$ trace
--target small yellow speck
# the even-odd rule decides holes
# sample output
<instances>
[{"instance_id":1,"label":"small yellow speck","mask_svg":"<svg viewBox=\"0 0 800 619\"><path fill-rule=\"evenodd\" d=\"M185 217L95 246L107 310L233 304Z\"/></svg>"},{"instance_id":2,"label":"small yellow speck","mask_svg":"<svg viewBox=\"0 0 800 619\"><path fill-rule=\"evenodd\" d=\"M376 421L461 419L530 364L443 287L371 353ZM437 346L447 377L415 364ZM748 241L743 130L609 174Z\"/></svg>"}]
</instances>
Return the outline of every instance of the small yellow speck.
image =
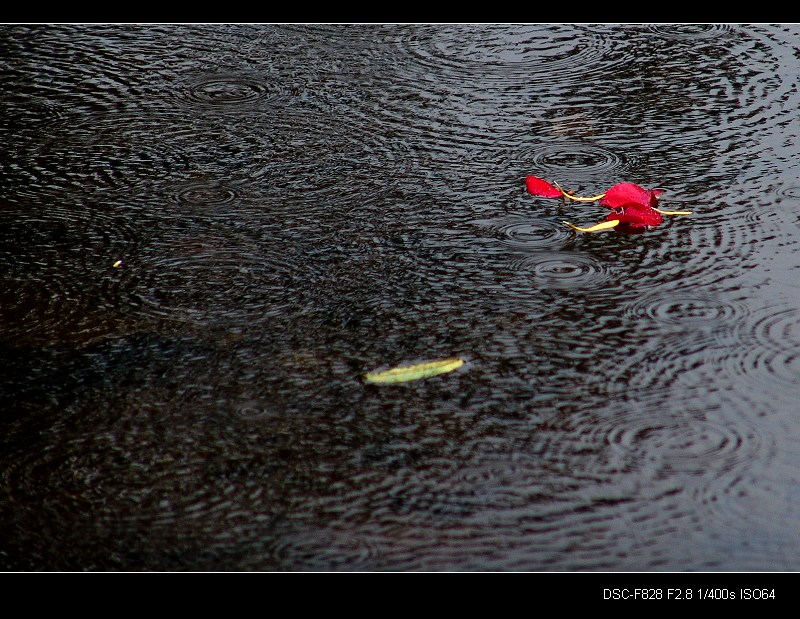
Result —
<instances>
[{"instance_id":1,"label":"small yellow speck","mask_svg":"<svg viewBox=\"0 0 800 619\"><path fill-rule=\"evenodd\" d=\"M118 268L122 266L122 262L121 260L117 260L113 265L114 268Z\"/></svg>"}]
</instances>

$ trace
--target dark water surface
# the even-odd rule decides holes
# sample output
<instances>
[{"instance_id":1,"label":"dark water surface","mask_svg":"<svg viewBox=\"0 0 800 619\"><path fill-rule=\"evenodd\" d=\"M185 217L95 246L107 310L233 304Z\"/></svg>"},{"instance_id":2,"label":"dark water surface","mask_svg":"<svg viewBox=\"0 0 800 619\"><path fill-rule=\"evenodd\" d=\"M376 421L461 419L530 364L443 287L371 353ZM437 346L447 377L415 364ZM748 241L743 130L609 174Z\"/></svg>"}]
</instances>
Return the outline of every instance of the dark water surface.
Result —
<instances>
[{"instance_id":1,"label":"dark water surface","mask_svg":"<svg viewBox=\"0 0 800 619\"><path fill-rule=\"evenodd\" d=\"M800 571L800 92L800 25L286 25L7 25L0 27L0 357L0 568L7 570L263 570ZM667 189L661 207L694 211L644 234L574 234L562 220L590 226L606 216L603 207L531 197L522 180L531 173L592 196L623 180ZM452 356L464 356L467 365L453 373L400 385L367 385L360 376L371 369Z\"/></svg>"}]
</instances>

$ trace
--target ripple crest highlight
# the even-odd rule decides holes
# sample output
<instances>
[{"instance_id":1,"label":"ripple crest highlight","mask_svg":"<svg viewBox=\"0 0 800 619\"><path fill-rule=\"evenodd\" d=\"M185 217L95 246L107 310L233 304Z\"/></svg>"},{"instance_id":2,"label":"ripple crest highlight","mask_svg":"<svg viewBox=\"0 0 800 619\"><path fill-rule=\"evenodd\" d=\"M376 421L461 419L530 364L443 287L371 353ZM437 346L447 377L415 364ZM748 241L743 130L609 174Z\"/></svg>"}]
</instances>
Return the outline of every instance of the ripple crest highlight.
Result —
<instances>
[{"instance_id":1,"label":"ripple crest highlight","mask_svg":"<svg viewBox=\"0 0 800 619\"><path fill-rule=\"evenodd\" d=\"M188 106L210 109L242 108L247 109L248 104L267 101L271 103L278 102L285 98L282 89L266 82L267 75L246 75L212 74L210 75L201 75L191 78L179 87L175 94L178 101Z\"/></svg>"},{"instance_id":2,"label":"ripple crest highlight","mask_svg":"<svg viewBox=\"0 0 800 619\"><path fill-rule=\"evenodd\" d=\"M601 287L608 281L610 274L607 267L599 260L586 253L563 251L540 252L520 258L513 258L508 262L512 270L530 273L536 284L544 288L559 289L572 289L595 288Z\"/></svg>"}]
</instances>

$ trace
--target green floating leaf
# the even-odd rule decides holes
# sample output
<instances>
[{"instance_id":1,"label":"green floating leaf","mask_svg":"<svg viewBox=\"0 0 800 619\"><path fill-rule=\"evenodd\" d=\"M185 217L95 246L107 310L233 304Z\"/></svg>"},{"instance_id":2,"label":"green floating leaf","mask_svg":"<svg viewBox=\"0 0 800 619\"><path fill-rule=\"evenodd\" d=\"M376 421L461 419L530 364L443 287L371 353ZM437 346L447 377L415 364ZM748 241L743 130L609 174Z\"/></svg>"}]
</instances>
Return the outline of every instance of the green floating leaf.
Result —
<instances>
[{"instance_id":1,"label":"green floating leaf","mask_svg":"<svg viewBox=\"0 0 800 619\"><path fill-rule=\"evenodd\" d=\"M412 365L393 368L388 370L365 373L364 376L365 380L372 383L389 383L406 382L430 377L445 373L450 372L464 365L465 361L460 358L449 358L444 360L431 361Z\"/></svg>"}]
</instances>

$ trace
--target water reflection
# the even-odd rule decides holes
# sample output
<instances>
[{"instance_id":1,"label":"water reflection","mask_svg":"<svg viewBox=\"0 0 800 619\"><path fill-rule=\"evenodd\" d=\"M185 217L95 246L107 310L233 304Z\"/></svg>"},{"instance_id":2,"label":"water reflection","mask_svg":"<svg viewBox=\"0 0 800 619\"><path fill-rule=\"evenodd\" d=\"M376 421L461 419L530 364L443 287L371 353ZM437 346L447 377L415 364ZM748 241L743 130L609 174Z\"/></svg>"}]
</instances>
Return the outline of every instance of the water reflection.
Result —
<instances>
[{"instance_id":1,"label":"water reflection","mask_svg":"<svg viewBox=\"0 0 800 619\"><path fill-rule=\"evenodd\" d=\"M7 148L0 162L0 360L0 566L8 570L798 570L795 500L797 347L797 89L795 25L624 25L5 25L0 40L0 136ZM606 216L603 206L535 199L523 190L526 174L552 178L586 196L624 180L666 189L664 208L694 211L645 234L574 234L562 221L595 222ZM366 385L361 376L372 368L458 355L469 359L465 371L395 386Z\"/></svg>"}]
</instances>

